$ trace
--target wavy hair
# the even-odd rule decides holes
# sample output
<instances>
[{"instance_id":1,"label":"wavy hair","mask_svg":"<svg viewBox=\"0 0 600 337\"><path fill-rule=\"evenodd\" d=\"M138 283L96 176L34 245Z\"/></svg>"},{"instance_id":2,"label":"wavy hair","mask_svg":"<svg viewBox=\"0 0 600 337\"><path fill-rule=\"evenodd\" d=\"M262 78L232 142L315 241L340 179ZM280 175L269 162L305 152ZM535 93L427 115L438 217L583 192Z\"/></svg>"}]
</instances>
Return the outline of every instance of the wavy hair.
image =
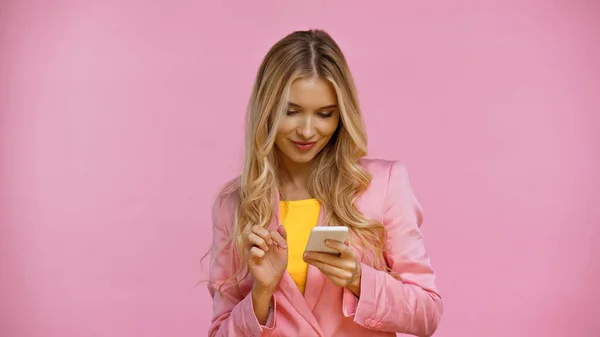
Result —
<instances>
[{"instance_id":1,"label":"wavy hair","mask_svg":"<svg viewBox=\"0 0 600 337\"><path fill-rule=\"evenodd\" d=\"M246 256L242 234L247 226L258 225L267 228L272 218L278 187L278 160L274 145L279 124L286 111L291 83L300 78L320 77L329 81L336 90L341 119L335 134L314 160L309 177L308 188L311 195L319 201L326 211L324 222L329 225L341 225L349 227L352 242L361 246L375 268L382 269L386 267L382 256L385 231L383 224L367 220L353 204L370 183L372 176L359 165L359 160L367 154L367 138L364 124L359 107L355 86L346 59L336 42L323 30L294 31L276 43L267 53L258 71L248 107L246 126L246 146L241 176L228 188L237 190L239 198L229 244L234 243L241 265L234 277L240 281L248 275Z\"/></svg>"}]
</instances>

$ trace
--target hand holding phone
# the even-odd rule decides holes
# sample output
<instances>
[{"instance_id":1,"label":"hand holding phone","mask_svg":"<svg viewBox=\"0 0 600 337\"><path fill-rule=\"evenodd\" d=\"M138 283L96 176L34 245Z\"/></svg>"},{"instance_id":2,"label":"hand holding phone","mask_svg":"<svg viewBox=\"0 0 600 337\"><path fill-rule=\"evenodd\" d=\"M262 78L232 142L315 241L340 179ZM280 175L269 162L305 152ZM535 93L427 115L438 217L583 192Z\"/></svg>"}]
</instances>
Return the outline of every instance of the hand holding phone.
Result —
<instances>
[{"instance_id":1,"label":"hand holding phone","mask_svg":"<svg viewBox=\"0 0 600 337\"><path fill-rule=\"evenodd\" d=\"M334 240L343 243L348 239L348 227L344 226L317 226L312 229L308 242L305 249L306 252L319 252L333 254L340 254L337 250L325 246L325 240Z\"/></svg>"},{"instance_id":2,"label":"hand holding phone","mask_svg":"<svg viewBox=\"0 0 600 337\"><path fill-rule=\"evenodd\" d=\"M358 297L360 296L360 289L362 268L355 251L344 242L347 241L349 234L348 228L344 226L332 226L328 227L315 227L311 232L303 258L305 262L316 267L337 286L345 287ZM329 248L325 244L325 240L332 240Z\"/></svg>"}]
</instances>

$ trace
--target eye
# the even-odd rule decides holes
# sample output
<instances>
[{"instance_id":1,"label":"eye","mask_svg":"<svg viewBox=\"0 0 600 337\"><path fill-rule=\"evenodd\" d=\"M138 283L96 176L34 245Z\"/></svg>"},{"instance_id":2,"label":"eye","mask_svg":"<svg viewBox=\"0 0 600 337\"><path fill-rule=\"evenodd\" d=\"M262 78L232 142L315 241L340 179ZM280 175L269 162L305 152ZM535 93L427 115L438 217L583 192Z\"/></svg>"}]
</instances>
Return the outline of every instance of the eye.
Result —
<instances>
[{"instance_id":1,"label":"eye","mask_svg":"<svg viewBox=\"0 0 600 337\"><path fill-rule=\"evenodd\" d=\"M288 116L290 116L298 113L298 111L292 110L288 110L287 113Z\"/></svg>"},{"instance_id":2,"label":"eye","mask_svg":"<svg viewBox=\"0 0 600 337\"><path fill-rule=\"evenodd\" d=\"M331 112L321 112L317 114L319 115L319 116L323 118L329 118L334 114Z\"/></svg>"}]
</instances>

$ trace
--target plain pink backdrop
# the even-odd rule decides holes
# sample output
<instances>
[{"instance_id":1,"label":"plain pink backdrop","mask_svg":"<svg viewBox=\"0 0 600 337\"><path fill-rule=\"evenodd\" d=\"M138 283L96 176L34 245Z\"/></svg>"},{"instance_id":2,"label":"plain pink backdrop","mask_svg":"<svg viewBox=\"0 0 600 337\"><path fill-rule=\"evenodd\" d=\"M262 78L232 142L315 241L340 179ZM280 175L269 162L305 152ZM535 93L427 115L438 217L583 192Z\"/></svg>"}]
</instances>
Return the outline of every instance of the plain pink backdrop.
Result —
<instances>
[{"instance_id":1,"label":"plain pink backdrop","mask_svg":"<svg viewBox=\"0 0 600 337\"><path fill-rule=\"evenodd\" d=\"M370 157L399 159L406 165L425 211L424 230L445 303L445 315L436 337L499 337L562 336L597 337L600 330L600 205L600 42L600 3L592 1L442 1L438 2L360 1L33 1L3 0L0 7L0 335L4 337L59 337L204 336L211 316L211 303L205 286L194 287L203 274L198 262L211 240L210 208L218 187L238 172L243 146L243 116L256 69L271 44L293 30L319 27L328 30L343 48L355 76L370 138Z\"/></svg>"}]
</instances>

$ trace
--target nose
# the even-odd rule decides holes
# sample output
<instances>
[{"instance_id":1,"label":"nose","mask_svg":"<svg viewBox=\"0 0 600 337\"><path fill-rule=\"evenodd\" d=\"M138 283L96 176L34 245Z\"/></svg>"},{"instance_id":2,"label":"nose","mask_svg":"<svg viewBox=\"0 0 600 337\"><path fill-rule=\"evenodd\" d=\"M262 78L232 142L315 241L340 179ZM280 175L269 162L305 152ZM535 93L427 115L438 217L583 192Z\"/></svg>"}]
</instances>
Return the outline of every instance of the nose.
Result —
<instances>
[{"instance_id":1,"label":"nose","mask_svg":"<svg viewBox=\"0 0 600 337\"><path fill-rule=\"evenodd\" d=\"M310 140L316 134L316 130L314 124L314 122L312 116L304 116L299 124L297 128L297 132L299 136L305 140Z\"/></svg>"}]
</instances>

